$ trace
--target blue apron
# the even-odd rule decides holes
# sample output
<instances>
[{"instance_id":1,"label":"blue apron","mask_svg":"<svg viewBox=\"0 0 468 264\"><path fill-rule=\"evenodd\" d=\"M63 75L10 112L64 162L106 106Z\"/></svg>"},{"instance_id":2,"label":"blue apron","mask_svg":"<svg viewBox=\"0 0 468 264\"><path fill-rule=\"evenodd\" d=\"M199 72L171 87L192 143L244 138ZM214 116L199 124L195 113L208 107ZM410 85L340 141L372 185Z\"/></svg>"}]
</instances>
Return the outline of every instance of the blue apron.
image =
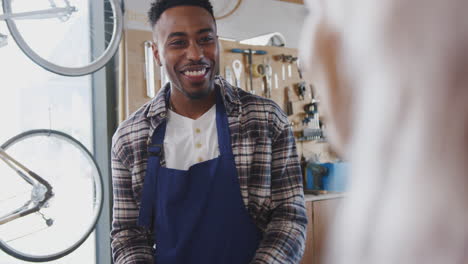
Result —
<instances>
[{"instance_id":1,"label":"blue apron","mask_svg":"<svg viewBox=\"0 0 468 264\"><path fill-rule=\"evenodd\" d=\"M237 172L231 147L228 120L223 102L218 87L216 93L216 119L220 157L193 165L186 171L161 167L160 158L163 154L163 144L166 128L166 121L160 124L152 136L152 142L148 149L148 162L140 208L139 225L153 229L156 247L155 254L155 263L162 264L220 264L247 264L253 259L262 237L261 232L253 222L244 205L241 195Z\"/></svg>"}]
</instances>

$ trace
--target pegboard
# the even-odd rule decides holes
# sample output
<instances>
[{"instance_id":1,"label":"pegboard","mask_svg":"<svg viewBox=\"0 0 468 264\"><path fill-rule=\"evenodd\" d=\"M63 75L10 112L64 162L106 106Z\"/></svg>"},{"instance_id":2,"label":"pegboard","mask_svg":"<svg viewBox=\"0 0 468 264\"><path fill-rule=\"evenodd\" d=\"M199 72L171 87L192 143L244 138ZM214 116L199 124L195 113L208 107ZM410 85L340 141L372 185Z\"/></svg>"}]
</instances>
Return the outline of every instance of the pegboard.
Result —
<instances>
[{"instance_id":1,"label":"pegboard","mask_svg":"<svg viewBox=\"0 0 468 264\"><path fill-rule=\"evenodd\" d=\"M304 81L300 78L297 65L296 63L285 63L274 58L279 55L289 55L297 58L297 50L291 48L264 46L243 45L237 42L221 40L221 66L220 73L226 78L226 67L232 67L233 60L241 60L243 67L241 78L241 88L250 92L250 80L248 59L248 55L231 52L232 49L248 49L266 51L266 55L252 55L252 63L256 65L265 63L268 59L272 69L272 86L270 99L274 100L286 113L287 103L290 100L292 102L293 114L288 117L293 126L295 136L299 138L303 128L301 121L306 115L303 107L311 102L311 92L308 84L305 94L304 99L300 98L296 88L297 84ZM253 77L253 86L254 94L266 97L266 92L261 88L265 86L265 78L257 77ZM278 87L276 87L275 80L275 73L278 79ZM291 98L289 99L287 93L287 89L290 89ZM285 79L283 79L283 64L285 69ZM291 73L290 77L288 68L290 68Z\"/></svg>"},{"instance_id":2,"label":"pegboard","mask_svg":"<svg viewBox=\"0 0 468 264\"><path fill-rule=\"evenodd\" d=\"M287 103L291 100L293 113L287 116L291 124L296 140L299 156L305 155L306 160L313 159L319 162L334 162L337 158L335 154L331 151L328 143L324 139L310 140L303 140L302 130L307 126L302 123L303 118L307 116L304 110L304 106L312 103L313 93L312 84L306 82L306 89L303 98L298 91L297 85L302 82L306 81L301 78L296 61L290 64L279 59L280 55L288 55L297 58L298 54L297 49L281 47L259 46L241 44L237 42L221 40L220 72L226 79L226 66L232 69L234 60L241 60L243 67L240 81L242 90L250 91L250 80L248 57L246 54L231 52L232 49L255 50L266 51L265 55L252 55L252 64L257 65L267 62L271 65L272 71L272 86L270 99L274 101L287 113ZM267 97L268 93L263 88L266 82L264 78L260 77L253 77L253 86L254 94ZM278 87L275 83L275 74L277 75L278 81ZM285 78L283 81L283 65L285 68ZM290 88L290 99L286 90ZM291 74L290 76L288 67L290 67Z\"/></svg>"}]
</instances>

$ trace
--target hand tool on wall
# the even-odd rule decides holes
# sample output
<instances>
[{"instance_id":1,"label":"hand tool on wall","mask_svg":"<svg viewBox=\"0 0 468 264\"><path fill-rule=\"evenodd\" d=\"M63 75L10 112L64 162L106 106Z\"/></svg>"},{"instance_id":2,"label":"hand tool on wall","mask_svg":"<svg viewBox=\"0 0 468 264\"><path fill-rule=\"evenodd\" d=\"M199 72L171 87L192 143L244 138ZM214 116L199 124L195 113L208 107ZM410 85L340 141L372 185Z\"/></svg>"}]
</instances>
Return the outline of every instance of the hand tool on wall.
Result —
<instances>
[{"instance_id":1,"label":"hand tool on wall","mask_svg":"<svg viewBox=\"0 0 468 264\"><path fill-rule=\"evenodd\" d=\"M237 84L235 82L234 84L233 78L233 74L232 69L228 64L225 68L225 78L228 83L234 86L235 85Z\"/></svg>"},{"instance_id":2,"label":"hand tool on wall","mask_svg":"<svg viewBox=\"0 0 468 264\"><path fill-rule=\"evenodd\" d=\"M320 119L318 111L317 114L316 112L314 119L315 117L315 126L317 130L317 137L315 138L319 139L322 138L322 130L320 124Z\"/></svg>"},{"instance_id":3,"label":"hand tool on wall","mask_svg":"<svg viewBox=\"0 0 468 264\"><path fill-rule=\"evenodd\" d=\"M322 129L320 125L320 119L318 109L318 102L313 99L312 99L311 103L305 105L304 107L304 111L307 115L303 122L307 122L307 128L304 128L303 132L303 136L307 138L314 139L318 139L323 138L323 134Z\"/></svg>"},{"instance_id":4,"label":"hand tool on wall","mask_svg":"<svg viewBox=\"0 0 468 264\"><path fill-rule=\"evenodd\" d=\"M279 88L279 84L278 77L277 73L274 74L275 85L275 89L278 89Z\"/></svg>"},{"instance_id":5,"label":"hand tool on wall","mask_svg":"<svg viewBox=\"0 0 468 264\"><path fill-rule=\"evenodd\" d=\"M286 71L285 64L288 64L288 78L292 78L292 63L296 62L298 59L298 57L295 57L291 55L284 54L274 55L273 57L275 60L282 61L282 80L285 81L286 77ZM302 73L300 73L300 76L302 80Z\"/></svg>"},{"instance_id":6,"label":"hand tool on wall","mask_svg":"<svg viewBox=\"0 0 468 264\"><path fill-rule=\"evenodd\" d=\"M265 58L264 61L265 77L266 86L265 95L267 98L271 98L272 86L272 74L273 76L272 68L270 64L270 60L269 58Z\"/></svg>"},{"instance_id":7,"label":"hand tool on wall","mask_svg":"<svg viewBox=\"0 0 468 264\"><path fill-rule=\"evenodd\" d=\"M155 89L154 67L154 61L152 49L152 44L149 40L144 42L145 62L145 69L146 89L146 93L147 97L152 98L154 97L156 92Z\"/></svg>"},{"instance_id":8,"label":"hand tool on wall","mask_svg":"<svg viewBox=\"0 0 468 264\"><path fill-rule=\"evenodd\" d=\"M236 86L240 88L242 88L241 85L241 74L243 69L242 64L240 60L234 60L232 64L233 69L236 80Z\"/></svg>"},{"instance_id":9,"label":"hand tool on wall","mask_svg":"<svg viewBox=\"0 0 468 264\"><path fill-rule=\"evenodd\" d=\"M252 76L256 78L262 78L261 88L261 92L265 95L266 95L264 78L265 76L265 65L263 64L253 64L252 69ZM253 91L252 93L254 93Z\"/></svg>"},{"instance_id":10,"label":"hand tool on wall","mask_svg":"<svg viewBox=\"0 0 468 264\"><path fill-rule=\"evenodd\" d=\"M305 82L301 82L296 85L297 87L297 89L299 96L300 99L303 100L305 99L306 85L306 83Z\"/></svg>"},{"instance_id":11,"label":"hand tool on wall","mask_svg":"<svg viewBox=\"0 0 468 264\"><path fill-rule=\"evenodd\" d=\"M265 77L264 77L266 82L266 86L265 95L267 98L271 98L272 86L272 67L268 64L269 65L265 65Z\"/></svg>"},{"instance_id":12,"label":"hand tool on wall","mask_svg":"<svg viewBox=\"0 0 468 264\"><path fill-rule=\"evenodd\" d=\"M282 54L277 54L279 55L274 55L273 58L278 61L287 62L293 57L292 55Z\"/></svg>"},{"instance_id":13,"label":"hand tool on wall","mask_svg":"<svg viewBox=\"0 0 468 264\"><path fill-rule=\"evenodd\" d=\"M296 62L298 59L298 57L289 56L287 60L289 64L288 65L288 77L291 78L292 78L292 63Z\"/></svg>"},{"instance_id":14,"label":"hand tool on wall","mask_svg":"<svg viewBox=\"0 0 468 264\"><path fill-rule=\"evenodd\" d=\"M282 81L285 81L286 79L286 69L285 62L287 61L288 55L283 54L273 56L273 57L275 60L283 62L282 63L281 67L282 69Z\"/></svg>"},{"instance_id":15,"label":"hand tool on wall","mask_svg":"<svg viewBox=\"0 0 468 264\"><path fill-rule=\"evenodd\" d=\"M285 65L286 64L282 63L282 81L285 81L286 79L286 70Z\"/></svg>"},{"instance_id":16,"label":"hand tool on wall","mask_svg":"<svg viewBox=\"0 0 468 264\"><path fill-rule=\"evenodd\" d=\"M300 59L297 59L296 62L296 64L298 72L300 79L303 79L302 71L301 66Z\"/></svg>"},{"instance_id":17,"label":"hand tool on wall","mask_svg":"<svg viewBox=\"0 0 468 264\"><path fill-rule=\"evenodd\" d=\"M252 73L253 77L257 77L263 78L265 75L265 68L264 64L253 64L252 69Z\"/></svg>"},{"instance_id":18,"label":"hand tool on wall","mask_svg":"<svg viewBox=\"0 0 468 264\"><path fill-rule=\"evenodd\" d=\"M286 113L289 117L290 116L294 114L292 98L291 92L289 87L285 87L286 92L287 96L286 109Z\"/></svg>"},{"instance_id":19,"label":"hand tool on wall","mask_svg":"<svg viewBox=\"0 0 468 264\"><path fill-rule=\"evenodd\" d=\"M267 52L263 50L242 49L236 49L238 48L234 49L231 49L231 52L238 53L246 54L247 56L249 66L250 88L250 92L254 94L255 93L253 87L253 79L252 75L253 69L252 56L255 55L263 55L267 54Z\"/></svg>"}]
</instances>

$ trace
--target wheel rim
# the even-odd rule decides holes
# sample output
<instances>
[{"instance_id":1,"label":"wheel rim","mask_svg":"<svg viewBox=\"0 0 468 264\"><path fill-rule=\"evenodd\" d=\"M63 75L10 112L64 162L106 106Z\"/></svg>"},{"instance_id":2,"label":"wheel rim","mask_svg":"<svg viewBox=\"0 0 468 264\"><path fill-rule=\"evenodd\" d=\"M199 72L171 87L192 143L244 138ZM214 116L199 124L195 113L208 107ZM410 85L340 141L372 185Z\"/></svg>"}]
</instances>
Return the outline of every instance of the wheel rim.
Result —
<instances>
[{"instance_id":1,"label":"wheel rim","mask_svg":"<svg viewBox=\"0 0 468 264\"><path fill-rule=\"evenodd\" d=\"M93 168L95 168L97 173L96 177L94 178L97 209L94 211L92 219L88 227L76 242L64 250L47 255L41 255L41 256L30 254L17 250L0 240L0 247L8 254L19 259L28 261L37 262L49 261L61 258L77 249L79 246L83 244L92 232L102 211L103 199L103 193L102 176L99 167L91 154L84 145L69 135L59 131L51 130L32 130L20 134L12 138L3 144L1 147L6 150L10 147L23 140L30 138L41 136L53 136L65 141L81 151L92 164Z\"/></svg>"}]
</instances>

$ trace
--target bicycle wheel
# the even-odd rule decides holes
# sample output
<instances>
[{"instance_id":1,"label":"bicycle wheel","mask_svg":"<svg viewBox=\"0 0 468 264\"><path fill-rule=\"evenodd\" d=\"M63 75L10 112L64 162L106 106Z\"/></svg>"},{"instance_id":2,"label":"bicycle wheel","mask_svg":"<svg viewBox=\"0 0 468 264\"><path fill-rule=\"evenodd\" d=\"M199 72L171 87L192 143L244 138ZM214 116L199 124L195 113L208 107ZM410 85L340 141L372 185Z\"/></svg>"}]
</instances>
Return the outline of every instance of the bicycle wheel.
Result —
<instances>
[{"instance_id":1,"label":"bicycle wheel","mask_svg":"<svg viewBox=\"0 0 468 264\"><path fill-rule=\"evenodd\" d=\"M80 76L92 73L100 69L106 65L116 52L119 46L122 34L123 22L123 15L118 0L38 0L34 1L26 0L3 0L3 9L5 14L31 12L42 10L50 10L55 7L60 8L72 7L74 11L70 13L56 14L56 17L37 17L6 19L7 26L13 38L23 52L34 62L45 69L58 74L68 76Z\"/></svg>"},{"instance_id":2,"label":"bicycle wheel","mask_svg":"<svg viewBox=\"0 0 468 264\"><path fill-rule=\"evenodd\" d=\"M0 248L8 254L23 260L38 262L54 260L69 254L83 243L94 229L102 208L103 198L103 189L100 171L90 152L78 141L66 134L58 131L46 130L32 130L15 136L1 146L8 154L32 171L50 183L54 196L38 212L30 214L0 225ZM21 207L35 195L30 185L20 177L10 168L0 161L0 173L2 180L2 190L0 194L0 216L4 215L13 209Z\"/></svg>"},{"instance_id":3,"label":"bicycle wheel","mask_svg":"<svg viewBox=\"0 0 468 264\"><path fill-rule=\"evenodd\" d=\"M214 15L216 20L220 20L225 18L231 15L238 9L242 2L242 0L234 0L236 1L228 0L212 0L211 3L212 3Z\"/></svg>"}]
</instances>

